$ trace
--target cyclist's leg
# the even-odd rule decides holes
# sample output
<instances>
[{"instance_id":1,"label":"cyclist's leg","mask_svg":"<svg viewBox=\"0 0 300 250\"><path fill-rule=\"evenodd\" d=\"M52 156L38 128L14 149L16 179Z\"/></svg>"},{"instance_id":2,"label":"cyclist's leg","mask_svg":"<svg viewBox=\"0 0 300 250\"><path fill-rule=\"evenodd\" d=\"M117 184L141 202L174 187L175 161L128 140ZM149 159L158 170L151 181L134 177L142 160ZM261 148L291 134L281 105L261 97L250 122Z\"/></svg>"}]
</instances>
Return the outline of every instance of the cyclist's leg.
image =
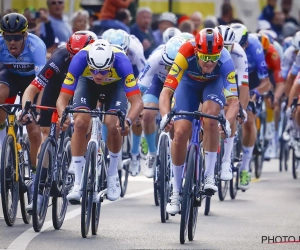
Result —
<instances>
[{"instance_id":1,"label":"cyclist's leg","mask_svg":"<svg viewBox=\"0 0 300 250\"><path fill-rule=\"evenodd\" d=\"M108 185L107 194L107 198L112 201L117 200L121 193L121 189L119 184L118 167L118 161L119 153L121 149L122 145L122 137L117 130L116 125L118 121L118 117L110 115L106 115L104 119L104 123L106 124L108 133L107 138L107 147L109 151L110 161L107 174L108 174L107 181L107 187ZM109 93L106 89L107 94L106 95L105 107L106 111L115 111L119 109L125 114L127 110L127 99L124 92L123 82L119 81L113 86L109 86Z\"/></svg>"},{"instance_id":2,"label":"cyclist's leg","mask_svg":"<svg viewBox=\"0 0 300 250\"><path fill-rule=\"evenodd\" d=\"M152 178L154 174L154 170L156 165L156 119L157 111L144 110L143 115L143 121L144 121L143 125L145 137L148 145L148 153L146 161L145 176L149 178ZM158 78L154 78L149 88L145 93L143 97L144 106L158 107L158 101L160 93L163 87L163 82Z\"/></svg>"}]
</instances>

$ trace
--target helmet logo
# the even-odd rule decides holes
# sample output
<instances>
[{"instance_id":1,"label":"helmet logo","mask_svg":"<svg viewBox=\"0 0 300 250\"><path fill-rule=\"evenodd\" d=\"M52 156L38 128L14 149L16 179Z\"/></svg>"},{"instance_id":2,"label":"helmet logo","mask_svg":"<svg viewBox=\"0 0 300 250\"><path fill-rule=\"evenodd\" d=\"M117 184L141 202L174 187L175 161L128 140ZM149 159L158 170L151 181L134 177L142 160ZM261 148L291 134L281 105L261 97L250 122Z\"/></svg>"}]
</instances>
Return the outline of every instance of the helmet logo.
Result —
<instances>
[{"instance_id":1,"label":"helmet logo","mask_svg":"<svg viewBox=\"0 0 300 250\"><path fill-rule=\"evenodd\" d=\"M99 46L99 48L98 46L96 50L104 50L104 48L103 48Z\"/></svg>"},{"instance_id":2,"label":"helmet logo","mask_svg":"<svg viewBox=\"0 0 300 250\"><path fill-rule=\"evenodd\" d=\"M80 35L76 35L75 38L76 41L79 41L81 37Z\"/></svg>"}]
</instances>

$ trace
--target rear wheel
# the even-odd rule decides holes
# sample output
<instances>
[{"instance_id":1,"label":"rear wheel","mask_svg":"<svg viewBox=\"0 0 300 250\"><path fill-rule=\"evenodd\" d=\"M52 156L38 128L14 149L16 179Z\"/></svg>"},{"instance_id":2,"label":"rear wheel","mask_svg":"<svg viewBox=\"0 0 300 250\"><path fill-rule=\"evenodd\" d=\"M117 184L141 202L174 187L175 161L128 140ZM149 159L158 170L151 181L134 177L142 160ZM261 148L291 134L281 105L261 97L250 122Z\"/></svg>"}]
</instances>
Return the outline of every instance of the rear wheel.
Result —
<instances>
[{"instance_id":1,"label":"rear wheel","mask_svg":"<svg viewBox=\"0 0 300 250\"><path fill-rule=\"evenodd\" d=\"M292 168L293 178L296 179L297 179L298 173L298 165L300 164L300 160L296 157L294 148L293 150L293 155L292 164Z\"/></svg>"},{"instance_id":2,"label":"rear wheel","mask_svg":"<svg viewBox=\"0 0 300 250\"><path fill-rule=\"evenodd\" d=\"M217 170L215 175L217 176L218 182L218 196L220 201L224 201L224 200L226 196L229 184L229 182L227 181L222 181L220 178L221 172L221 168L222 160L224 152L224 142L225 141L221 140L220 149L217 157L216 170Z\"/></svg>"},{"instance_id":3,"label":"rear wheel","mask_svg":"<svg viewBox=\"0 0 300 250\"><path fill-rule=\"evenodd\" d=\"M228 182L230 183L229 187L230 195L231 199L235 199L235 198L237 194L238 189L239 175L239 168L237 167L233 169L232 174L233 172L233 178Z\"/></svg>"},{"instance_id":4,"label":"rear wheel","mask_svg":"<svg viewBox=\"0 0 300 250\"><path fill-rule=\"evenodd\" d=\"M1 154L1 192L2 208L5 221L8 226L13 226L15 222L16 217L18 208L19 194L19 181L16 181L17 176L16 161L16 153L14 145L14 139L12 135L6 135L3 142Z\"/></svg>"}]
</instances>

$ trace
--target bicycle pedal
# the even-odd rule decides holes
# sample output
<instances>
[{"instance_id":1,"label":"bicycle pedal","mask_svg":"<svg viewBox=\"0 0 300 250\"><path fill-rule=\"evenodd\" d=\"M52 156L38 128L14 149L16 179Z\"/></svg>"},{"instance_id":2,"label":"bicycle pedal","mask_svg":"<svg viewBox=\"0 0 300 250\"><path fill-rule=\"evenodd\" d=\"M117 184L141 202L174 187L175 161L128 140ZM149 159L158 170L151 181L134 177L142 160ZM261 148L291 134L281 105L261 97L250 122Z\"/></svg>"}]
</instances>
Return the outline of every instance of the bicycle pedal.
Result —
<instances>
[{"instance_id":1,"label":"bicycle pedal","mask_svg":"<svg viewBox=\"0 0 300 250\"><path fill-rule=\"evenodd\" d=\"M81 204L80 201L74 200L69 200L69 203L73 205L80 205Z\"/></svg>"},{"instance_id":2,"label":"bicycle pedal","mask_svg":"<svg viewBox=\"0 0 300 250\"><path fill-rule=\"evenodd\" d=\"M211 189L206 189L208 190L204 190L204 195L208 196L212 197L211 196L215 194L215 191Z\"/></svg>"}]
</instances>

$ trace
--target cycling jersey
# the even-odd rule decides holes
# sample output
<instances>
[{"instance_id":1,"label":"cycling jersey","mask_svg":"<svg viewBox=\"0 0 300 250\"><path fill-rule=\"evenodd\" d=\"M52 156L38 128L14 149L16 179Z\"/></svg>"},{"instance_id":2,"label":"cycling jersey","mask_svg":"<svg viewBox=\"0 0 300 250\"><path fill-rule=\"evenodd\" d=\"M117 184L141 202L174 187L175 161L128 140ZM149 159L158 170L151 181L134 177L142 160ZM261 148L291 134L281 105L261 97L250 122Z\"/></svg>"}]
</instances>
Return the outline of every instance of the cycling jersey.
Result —
<instances>
[{"instance_id":1,"label":"cycling jersey","mask_svg":"<svg viewBox=\"0 0 300 250\"><path fill-rule=\"evenodd\" d=\"M275 48L271 43L265 55L265 59L267 64L268 70L270 70L273 74L275 83L283 83L284 81L284 80L281 73L281 65L279 53L278 53Z\"/></svg>"},{"instance_id":2,"label":"cycling jersey","mask_svg":"<svg viewBox=\"0 0 300 250\"><path fill-rule=\"evenodd\" d=\"M275 40L273 42L274 49L275 48L279 55L281 61L283 58L283 52L284 54L282 46Z\"/></svg>"},{"instance_id":3,"label":"cycling jersey","mask_svg":"<svg viewBox=\"0 0 300 250\"><path fill-rule=\"evenodd\" d=\"M115 59L112 67L108 76L101 85L108 85L119 81L123 81L124 89L127 97L137 94L141 94L136 82L135 78L133 74L133 70L130 61L123 51L112 45L113 50L115 54ZM80 51L74 56L70 65L68 71L67 75L63 83L61 91L72 95L74 94L78 81L79 77L82 76L88 78L92 80L93 78L88 66L86 57L91 45L89 45Z\"/></svg>"},{"instance_id":4,"label":"cycling jersey","mask_svg":"<svg viewBox=\"0 0 300 250\"><path fill-rule=\"evenodd\" d=\"M178 84L180 85L181 80L188 81L196 85L200 85L216 81L220 77L222 80L224 90L224 94L226 98L237 97L237 86L235 76L235 70L234 65L229 52L224 47L221 52L221 56L217 64L212 73L202 73L201 67L198 64L198 59L195 54L195 40L190 40L192 41L188 41L181 46L175 59L171 69L165 81L164 86L176 91Z\"/></svg>"},{"instance_id":5,"label":"cycling jersey","mask_svg":"<svg viewBox=\"0 0 300 250\"><path fill-rule=\"evenodd\" d=\"M257 76L259 80L264 79L268 77L268 71L266 63L262 45L261 44L257 37L253 35L249 35L248 40L248 45L245 51L247 56L248 64L248 74L255 72L256 72ZM251 84L251 81L248 82Z\"/></svg>"},{"instance_id":6,"label":"cycling jersey","mask_svg":"<svg viewBox=\"0 0 300 250\"><path fill-rule=\"evenodd\" d=\"M24 48L20 56L17 58L11 55L6 45L4 38L0 35L0 63L4 65L9 71L15 74L22 76L37 75L41 70L44 66L46 62L46 47L44 43L40 38L33 34L29 33L25 42Z\"/></svg>"},{"instance_id":7,"label":"cycling jersey","mask_svg":"<svg viewBox=\"0 0 300 250\"><path fill-rule=\"evenodd\" d=\"M294 61L291 69L291 73L294 75L295 75L299 74L297 73L300 72L300 52L299 50Z\"/></svg>"},{"instance_id":8,"label":"cycling jersey","mask_svg":"<svg viewBox=\"0 0 300 250\"><path fill-rule=\"evenodd\" d=\"M284 53L282 62L281 63L282 76L285 80L286 79L289 71L295 59L297 54L296 51L295 47L292 45L286 49Z\"/></svg>"},{"instance_id":9,"label":"cycling jersey","mask_svg":"<svg viewBox=\"0 0 300 250\"><path fill-rule=\"evenodd\" d=\"M146 60L144 56L144 51L143 46L136 36L132 35L130 35L129 38L130 38L130 42L129 49L127 55L130 60L132 64L132 66L136 66L139 72L141 72L144 67Z\"/></svg>"},{"instance_id":10,"label":"cycling jersey","mask_svg":"<svg viewBox=\"0 0 300 250\"><path fill-rule=\"evenodd\" d=\"M233 49L232 50L230 54L234 64L237 78L237 85L240 86L247 86L249 85L248 80L248 62L246 54L242 47L241 47L239 43L234 43Z\"/></svg>"}]
</instances>

